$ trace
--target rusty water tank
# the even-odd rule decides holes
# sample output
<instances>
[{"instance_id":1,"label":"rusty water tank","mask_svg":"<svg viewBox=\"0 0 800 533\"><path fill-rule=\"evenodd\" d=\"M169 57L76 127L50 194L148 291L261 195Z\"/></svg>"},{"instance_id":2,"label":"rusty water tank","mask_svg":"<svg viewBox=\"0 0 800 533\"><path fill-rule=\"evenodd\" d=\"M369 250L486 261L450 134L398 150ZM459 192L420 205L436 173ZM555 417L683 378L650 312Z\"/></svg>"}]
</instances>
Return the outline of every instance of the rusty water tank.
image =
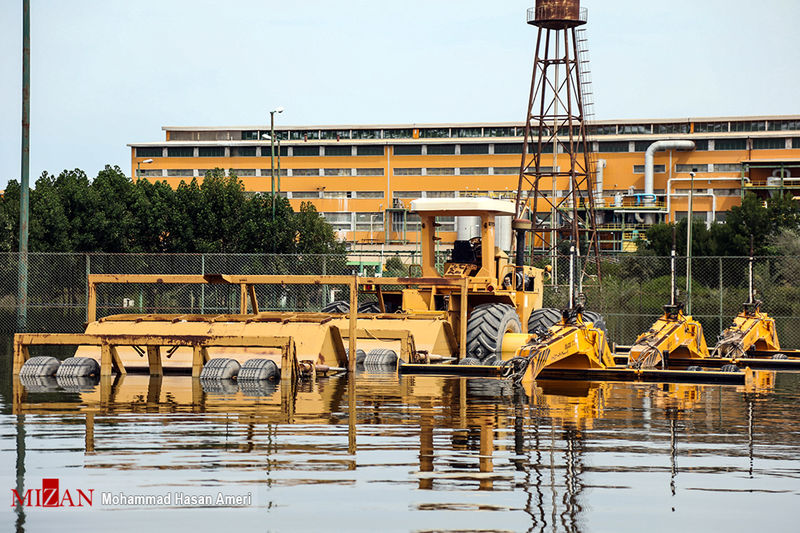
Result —
<instances>
[{"instance_id":1,"label":"rusty water tank","mask_svg":"<svg viewBox=\"0 0 800 533\"><path fill-rule=\"evenodd\" d=\"M586 10L580 8L580 0L536 0L535 7L528 9L527 23L541 27L551 29L563 29L578 26L586 23Z\"/></svg>"}]
</instances>

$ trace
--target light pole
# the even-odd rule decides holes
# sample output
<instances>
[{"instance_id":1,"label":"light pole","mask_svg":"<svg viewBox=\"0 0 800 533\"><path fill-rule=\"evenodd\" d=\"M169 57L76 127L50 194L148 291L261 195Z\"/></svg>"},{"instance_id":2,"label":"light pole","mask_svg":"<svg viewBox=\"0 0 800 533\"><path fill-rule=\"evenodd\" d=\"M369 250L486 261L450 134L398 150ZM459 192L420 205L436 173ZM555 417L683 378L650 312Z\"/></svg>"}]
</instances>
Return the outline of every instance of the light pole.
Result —
<instances>
[{"instance_id":1,"label":"light pole","mask_svg":"<svg viewBox=\"0 0 800 533\"><path fill-rule=\"evenodd\" d=\"M141 171L140 166L142 163L147 164L153 163L153 159L146 159L142 161L137 161L137 179L141 177Z\"/></svg>"},{"instance_id":2,"label":"light pole","mask_svg":"<svg viewBox=\"0 0 800 533\"><path fill-rule=\"evenodd\" d=\"M692 248L692 230L693 208L693 185L696 169L690 172L690 188L688 200L687 240L687 253L686 276L686 284L687 300L686 311L687 315L691 315L691 307L692 285L691 277Z\"/></svg>"},{"instance_id":3,"label":"light pole","mask_svg":"<svg viewBox=\"0 0 800 533\"><path fill-rule=\"evenodd\" d=\"M275 140L274 125L274 115L277 113L282 113L285 109L280 106L270 112L270 133L271 155L271 177L272 209L272 219L275 220L275 145L274 138Z\"/></svg>"}]
</instances>

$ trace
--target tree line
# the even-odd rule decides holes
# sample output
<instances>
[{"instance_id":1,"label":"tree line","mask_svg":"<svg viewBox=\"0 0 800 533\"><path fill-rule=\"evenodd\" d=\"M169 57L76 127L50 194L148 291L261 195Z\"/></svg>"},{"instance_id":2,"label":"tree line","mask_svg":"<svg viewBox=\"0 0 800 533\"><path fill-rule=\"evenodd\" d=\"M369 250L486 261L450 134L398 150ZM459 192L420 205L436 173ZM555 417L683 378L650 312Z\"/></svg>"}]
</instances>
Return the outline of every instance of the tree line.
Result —
<instances>
[{"instance_id":1,"label":"tree line","mask_svg":"<svg viewBox=\"0 0 800 533\"><path fill-rule=\"evenodd\" d=\"M265 193L246 193L240 179L232 171L228 177L221 168L208 171L200 184L196 178L173 189L165 181L131 180L116 166L107 166L92 181L81 169L65 170L56 176L45 172L37 180L30 193L29 249L33 252L184 253L260 253L321 254L344 253L344 245L336 239L332 228L310 203L306 202L295 212L286 198ZM18 250L20 184L11 180L0 200L0 251Z\"/></svg>"},{"instance_id":2,"label":"tree line","mask_svg":"<svg viewBox=\"0 0 800 533\"><path fill-rule=\"evenodd\" d=\"M692 226L692 256L746 256L750 254L751 235L754 246L753 253L758 256L775 255L792 255L800 251L800 209L797 202L789 194L772 196L765 201L748 192L739 206L734 206L729 210L724 223L715 222L708 226L703 221L695 220ZM668 256L673 248L673 234L675 235L676 251L679 256L685 256L687 251L687 218L676 223L656 224L646 230L646 239L639 242L639 255Z\"/></svg>"}]
</instances>

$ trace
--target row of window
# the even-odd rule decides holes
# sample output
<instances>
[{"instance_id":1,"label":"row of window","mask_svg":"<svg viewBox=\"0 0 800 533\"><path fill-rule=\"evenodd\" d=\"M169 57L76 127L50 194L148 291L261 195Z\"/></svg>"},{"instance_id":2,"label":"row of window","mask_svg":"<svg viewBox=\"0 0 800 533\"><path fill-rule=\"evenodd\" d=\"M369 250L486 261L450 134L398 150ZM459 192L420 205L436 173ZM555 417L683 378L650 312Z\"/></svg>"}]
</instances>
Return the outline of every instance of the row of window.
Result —
<instances>
[{"instance_id":1,"label":"row of window","mask_svg":"<svg viewBox=\"0 0 800 533\"><path fill-rule=\"evenodd\" d=\"M702 173L717 173L730 172L739 174L742 166L738 163L718 163L716 164L675 164L675 173L687 173L691 172ZM644 165L633 165L633 174L643 174L645 167ZM654 165L654 173L666 173L666 165Z\"/></svg>"},{"instance_id":2,"label":"row of window","mask_svg":"<svg viewBox=\"0 0 800 533\"><path fill-rule=\"evenodd\" d=\"M486 127L402 128L380 129L339 129L275 130L275 137L284 140L303 141L316 140L383 139L468 138L495 137L515 137L524 136L525 126L501 127ZM611 124L587 125L588 135L614 135L711 133L774 131L800 131L800 120L758 120L675 122L671 123ZM170 131L170 139L187 141L200 140L262 140L269 137L271 133L268 129L259 130L179 131ZM558 135L568 135L568 127L558 128ZM542 126L543 133L548 136L552 130L547 126ZM573 126L573 135L579 135L579 127ZM532 128L538 132L539 126L532 123Z\"/></svg>"},{"instance_id":3,"label":"row of window","mask_svg":"<svg viewBox=\"0 0 800 533\"><path fill-rule=\"evenodd\" d=\"M521 154L523 150L523 143L497 143L495 144L472 144L398 145L393 147L393 155L398 156L423 155L460 155ZM166 147L140 147L135 149L137 157L271 157L270 147ZM695 140L696 151L720 151L800 148L800 138L733 138L735 139ZM341 145L339 146L301 146L276 148L274 155L300 157L335 156L383 156L385 146L355 146ZM593 143L592 147L595 152L606 153L645 152L653 141L602 141ZM553 143L542 145L542 153L553 153ZM575 144L576 151L582 151L582 145ZM559 148L560 153L565 150L562 144Z\"/></svg>"}]
</instances>

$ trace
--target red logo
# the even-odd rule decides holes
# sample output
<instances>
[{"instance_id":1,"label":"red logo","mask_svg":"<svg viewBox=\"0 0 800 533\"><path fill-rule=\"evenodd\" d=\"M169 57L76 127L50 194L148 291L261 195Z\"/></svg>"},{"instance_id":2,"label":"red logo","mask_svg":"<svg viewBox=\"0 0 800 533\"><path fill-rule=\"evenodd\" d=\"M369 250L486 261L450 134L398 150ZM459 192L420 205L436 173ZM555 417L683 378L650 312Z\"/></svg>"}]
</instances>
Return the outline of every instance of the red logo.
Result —
<instances>
[{"instance_id":1,"label":"red logo","mask_svg":"<svg viewBox=\"0 0 800 533\"><path fill-rule=\"evenodd\" d=\"M60 491L60 480L57 478L46 478L42 480L42 485L41 489L29 489L20 495L16 489L11 489L12 495L12 499L11 506L38 507L76 507L93 506L93 493L94 489L76 489L72 492L68 489Z\"/></svg>"}]
</instances>

